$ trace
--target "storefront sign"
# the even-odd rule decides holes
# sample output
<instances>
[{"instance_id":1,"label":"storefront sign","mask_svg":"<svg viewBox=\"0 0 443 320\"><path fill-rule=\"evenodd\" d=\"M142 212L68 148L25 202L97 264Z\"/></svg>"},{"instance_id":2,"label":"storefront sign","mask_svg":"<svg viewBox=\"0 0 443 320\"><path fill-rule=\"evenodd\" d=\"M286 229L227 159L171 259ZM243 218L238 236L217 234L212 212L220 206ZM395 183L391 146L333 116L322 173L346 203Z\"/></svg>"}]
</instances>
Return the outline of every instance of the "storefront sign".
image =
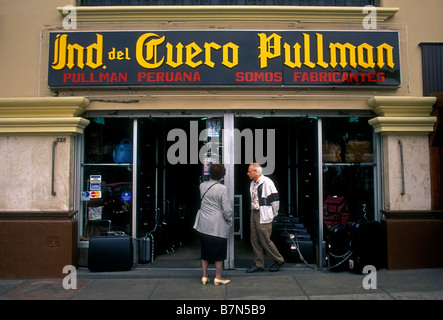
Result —
<instances>
[{"instance_id":1,"label":"storefront sign","mask_svg":"<svg viewBox=\"0 0 443 320\"><path fill-rule=\"evenodd\" d=\"M401 85L400 64L399 35L397 31L221 31L136 31L50 32L48 87L92 87L177 86L243 86L247 85L286 86L345 86L349 87L374 86L397 87Z\"/></svg>"}]
</instances>

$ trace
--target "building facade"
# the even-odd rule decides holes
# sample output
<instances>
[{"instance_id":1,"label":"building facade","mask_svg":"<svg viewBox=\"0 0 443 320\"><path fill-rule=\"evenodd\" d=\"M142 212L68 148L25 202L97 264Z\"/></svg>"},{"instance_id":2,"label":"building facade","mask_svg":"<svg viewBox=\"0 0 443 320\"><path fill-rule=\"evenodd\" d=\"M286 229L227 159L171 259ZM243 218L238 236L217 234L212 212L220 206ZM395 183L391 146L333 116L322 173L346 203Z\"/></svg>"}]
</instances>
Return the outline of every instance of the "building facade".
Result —
<instances>
[{"instance_id":1,"label":"building facade","mask_svg":"<svg viewBox=\"0 0 443 320\"><path fill-rule=\"evenodd\" d=\"M0 202L0 277L61 276L64 265L85 266L89 237L108 231L123 232L134 239L133 262L139 265L138 240L148 233L156 233L155 256L195 242L192 223L199 204L198 185L208 177L208 167L215 162L223 162L228 170L223 182L228 187L236 216L229 242L225 268L238 268L250 257L240 249L249 242L249 201L247 167L251 162L261 162L265 174L274 179L280 194L280 215L297 217L311 236L314 253L309 263L325 266L326 200L328 196L345 198L350 221L381 220L386 234L387 268L434 267L443 265L432 253L442 248L440 123L438 94L441 90L441 46L443 42L440 0L426 0L426 6L415 1L252 1L205 1L156 1L84 1L68 3L57 1L1 1L2 69L0 92L0 180L4 186ZM413 258L403 257L406 242L405 233L417 240Z\"/></svg>"}]
</instances>

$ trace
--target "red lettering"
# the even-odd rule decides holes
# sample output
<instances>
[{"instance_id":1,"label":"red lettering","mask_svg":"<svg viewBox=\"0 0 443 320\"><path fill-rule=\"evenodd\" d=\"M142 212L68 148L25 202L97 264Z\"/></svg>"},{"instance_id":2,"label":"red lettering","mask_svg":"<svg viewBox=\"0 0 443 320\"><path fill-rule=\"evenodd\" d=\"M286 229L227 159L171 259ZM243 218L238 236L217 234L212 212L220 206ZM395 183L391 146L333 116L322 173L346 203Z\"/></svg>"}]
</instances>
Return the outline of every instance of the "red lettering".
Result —
<instances>
[{"instance_id":1,"label":"red lettering","mask_svg":"<svg viewBox=\"0 0 443 320\"><path fill-rule=\"evenodd\" d=\"M293 81L296 82L324 83L331 83L335 82L340 83L367 83L382 82L386 81L386 76L384 72L354 72L356 73L348 72L316 72L293 72Z\"/></svg>"},{"instance_id":2,"label":"red lettering","mask_svg":"<svg viewBox=\"0 0 443 320\"><path fill-rule=\"evenodd\" d=\"M236 81L239 82L280 82L283 80L283 76L281 72L237 72L236 75Z\"/></svg>"},{"instance_id":3,"label":"red lettering","mask_svg":"<svg viewBox=\"0 0 443 320\"><path fill-rule=\"evenodd\" d=\"M353 82L358 82L358 74L356 74L350 73L349 76L349 80L350 82L355 81Z\"/></svg>"},{"instance_id":4,"label":"red lettering","mask_svg":"<svg viewBox=\"0 0 443 320\"><path fill-rule=\"evenodd\" d=\"M81 82L81 74L77 73L74 73L72 76L72 81L76 83L79 82Z\"/></svg>"},{"instance_id":5,"label":"red lettering","mask_svg":"<svg viewBox=\"0 0 443 320\"><path fill-rule=\"evenodd\" d=\"M192 74L190 73L184 73L183 77L184 81L193 81L192 76L191 78Z\"/></svg>"},{"instance_id":6,"label":"red lettering","mask_svg":"<svg viewBox=\"0 0 443 320\"><path fill-rule=\"evenodd\" d=\"M71 79L72 75L71 73L64 73L63 76L63 83L66 83L67 81L67 80Z\"/></svg>"},{"instance_id":7,"label":"red lettering","mask_svg":"<svg viewBox=\"0 0 443 320\"><path fill-rule=\"evenodd\" d=\"M318 73L316 72L311 72L310 77L311 75L310 80L312 82L317 82L318 80Z\"/></svg>"},{"instance_id":8,"label":"red lettering","mask_svg":"<svg viewBox=\"0 0 443 320\"><path fill-rule=\"evenodd\" d=\"M298 80L298 78L300 78L302 73L300 72L294 72L294 81L297 82Z\"/></svg>"},{"instance_id":9,"label":"red lettering","mask_svg":"<svg viewBox=\"0 0 443 320\"><path fill-rule=\"evenodd\" d=\"M319 75L319 82L327 82L327 77L328 73L324 72L320 72Z\"/></svg>"},{"instance_id":10,"label":"red lettering","mask_svg":"<svg viewBox=\"0 0 443 320\"><path fill-rule=\"evenodd\" d=\"M144 82L142 81L158 83L165 82L201 82L200 72L138 72L138 82Z\"/></svg>"},{"instance_id":11,"label":"red lettering","mask_svg":"<svg viewBox=\"0 0 443 320\"><path fill-rule=\"evenodd\" d=\"M127 73L118 73L114 72L110 73L103 73L101 72L97 74L93 73L86 74L84 73L63 73L63 83L100 83L119 82L119 83L123 82L127 82ZM141 76L139 73L139 79Z\"/></svg>"},{"instance_id":12,"label":"red lettering","mask_svg":"<svg viewBox=\"0 0 443 320\"><path fill-rule=\"evenodd\" d=\"M138 72L138 82L141 82L143 78L146 78L146 72Z\"/></svg>"},{"instance_id":13,"label":"red lettering","mask_svg":"<svg viewBox=\"0 0 443 320\"><path fill-rule=\"evenodd\" d=\"M340 77L340 73L338 72L334 72L332 73L333 79L333 81L336 82L340 82L341 79L337 77Z\"/></svg>"},{"instance_id":14,"label":"red lettering","mask_svg":"<svg viewBox=\"0 0 443 320\"><path fill-rule=\"evenodd\" d=\"M119 73L118 81L121 82L127 82L127 73Z\"/></svg>"},{"instance_id":15,"label":"red lettering","mask_svg":"<svg viewBox=\"0 0 443 320\"><path fill-rule=\"evenodd\" d=\"M378 73L377 74L377 81L382 82L383 82L387 79L385 77L385 73L384 72L380 72Z\"/></svg>"},{"instance_id":16,"label":"red lettering","mask_svg":"<svg viewBox=\"0 0 443 320\"><path fill-rule=\"evenodd\" d=\"M99 75L100 82L109 82L109 73L100 73L100 77Z\"/></svg>"}]
</instances>

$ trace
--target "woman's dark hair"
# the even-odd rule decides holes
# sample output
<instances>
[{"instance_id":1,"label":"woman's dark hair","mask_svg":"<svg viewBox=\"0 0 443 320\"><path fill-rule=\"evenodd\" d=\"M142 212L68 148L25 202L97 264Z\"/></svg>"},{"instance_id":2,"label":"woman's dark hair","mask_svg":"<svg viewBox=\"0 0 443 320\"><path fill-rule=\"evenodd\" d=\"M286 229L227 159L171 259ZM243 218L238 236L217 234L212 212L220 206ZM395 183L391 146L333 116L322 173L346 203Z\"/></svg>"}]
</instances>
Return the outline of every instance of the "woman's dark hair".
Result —
<instances>
[{"instance_id":1,"label":"woman's dark hair","mask_svg":"<svg viewBox=\"0 0 443 320\"><path fill-rule=\"evenodd\" d=\"M225 176L226 172L225 166L222 164L212 164L209 169L209 171L211 179L216 180L220 180Z\"/></svg>"}]
</instances>

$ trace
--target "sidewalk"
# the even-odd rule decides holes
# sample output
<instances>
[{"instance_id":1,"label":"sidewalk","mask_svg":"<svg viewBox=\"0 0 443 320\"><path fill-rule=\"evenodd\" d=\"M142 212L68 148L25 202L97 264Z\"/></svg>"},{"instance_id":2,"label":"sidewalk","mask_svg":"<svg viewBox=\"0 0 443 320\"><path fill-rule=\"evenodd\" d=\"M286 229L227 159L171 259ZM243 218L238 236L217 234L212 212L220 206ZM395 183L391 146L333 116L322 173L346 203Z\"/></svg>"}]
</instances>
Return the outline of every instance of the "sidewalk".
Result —
<instances>
[{"instance_id":1,"label":"sidewalk","mask_svg":"<svg viewBox=\"0 0 443 320\"><path fill-rule=\"evenodd\" d=\"M222 274L232 282L226 285L214 286L213 282L205 285L201 284L201 270L196 268L166 269L142 267L123 272L106 272L92 273L87 268L77 270L77 289L67 289L63 288L63 279L0 280L0 300L443 300L443 269L395 270L377 270L376 277L369 282L377 289L365 289L363 283L366 276L348 272L330 273L325 270L316 270L303 267L283 267L279 272L273 273L266 271L247 275L244 270L225 270ZM209 274L213 277L215 272L212 268Z\"/></svg>"}]
</instances>

